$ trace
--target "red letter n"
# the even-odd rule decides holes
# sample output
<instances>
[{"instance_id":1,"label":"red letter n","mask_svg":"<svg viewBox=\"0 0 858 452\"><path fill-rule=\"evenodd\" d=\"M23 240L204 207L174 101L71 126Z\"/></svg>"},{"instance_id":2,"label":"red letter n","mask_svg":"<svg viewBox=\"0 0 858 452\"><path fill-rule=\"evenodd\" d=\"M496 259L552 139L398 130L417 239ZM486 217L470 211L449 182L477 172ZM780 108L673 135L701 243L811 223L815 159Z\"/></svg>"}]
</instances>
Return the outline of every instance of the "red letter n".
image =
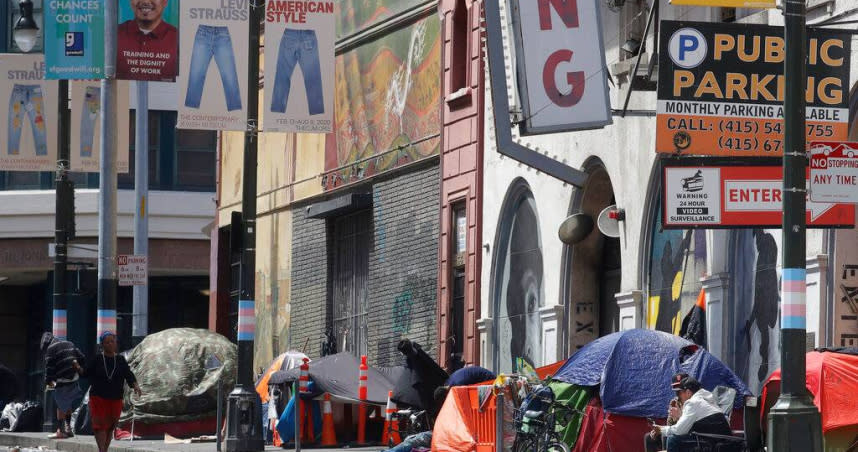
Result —
<instances>
[{"instance_id":1,"label":"red letter n","mask_svg":"<svg viewBox=\"0 0 858 452\"><path fill-rule=\"evenodd\" d=\"M549 4L555 9L567 28L577 28L579 24L577 5L577 0L538 0L538 7L540 26L540 30L548 30L552 29L551 18L551 13L549 8Z\"/></svg>"}]
</instances>

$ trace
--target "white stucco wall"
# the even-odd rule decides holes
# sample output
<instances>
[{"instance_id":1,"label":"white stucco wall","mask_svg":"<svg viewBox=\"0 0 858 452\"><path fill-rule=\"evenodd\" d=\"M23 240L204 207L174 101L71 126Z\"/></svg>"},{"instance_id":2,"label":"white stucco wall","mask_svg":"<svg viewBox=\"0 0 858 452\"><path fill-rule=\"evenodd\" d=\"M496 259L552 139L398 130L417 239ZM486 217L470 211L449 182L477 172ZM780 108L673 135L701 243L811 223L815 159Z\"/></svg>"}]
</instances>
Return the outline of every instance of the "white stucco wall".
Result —
<instances>
[{"instance_id":1,"label":"white stucco wall","mask_svg":"<svg viewBox=\"0 0 858 452\"><path fill-rule=\"evenodd\" d=\"M641 255L647 256L650 251L641 248L645 245L644 226L648 220L644 210L654 161L655 117L613 117L614 123L600 130L524 137L516 137L517 129L513 129L513 139L529 148L538 150L575 168L582 168L586 160L596 156L604 164L612 183L617 205L627 212L621 234L622 273L621 293L641 290L646 294L646 281L641 280ZM492 331L496 324L492 295L492 272L501 210L511 183L518 178L524 179L531 188L539 216L539 230L543 256L543 288L546 311L564 302L561 292L563 277L563 246L557 235L558 227L568 214L574 193L574 188L498 153L496 147L490 79L486 70L486 97L484 169L485 186L483 210L483 249L484 257L482 271L480 328L482 364L492 367ZM824 231L810 230L807 239L807 254L811 262L809 281L808 308L816 310L808 319L808 330L824 334L817 326L826 323L819 318L820 278L825 278L826 267L816 265L816 256L825 253ZM555 315L543 315L543 364L564 358L565 320ZM717 8L675 7L662 0L660 7L662 20L712 21L719 18L720 12ZM618 61L619 15L603 7L601 12L607 68ZM510 27L504 30L507 81L510 105L514 109L518 102L514 73L515 63L514 46L509 39ZM827 15L844 15L836 20L846 20L858 4L858 0L832 2L831 9L821 8L810 12L810 22L820 20L822 11ZM710 242L708 256L711 274L726 271L728 244ZM655 91L632 93L629 110L654 111L656 104ZM612 108L622 110L626 86L610 86ZM752 18L761 22L782 23L780 10L771 10ZM857 46L853 44L852 73L854 82L858 61ZM505 2L500 2L502 22L509 23ZM710 238L726 238L726 233L712 231ZM652 50L652 39L646 46ZM646 20L645 12L638 20Z\"/></svg>"}]
</instances>

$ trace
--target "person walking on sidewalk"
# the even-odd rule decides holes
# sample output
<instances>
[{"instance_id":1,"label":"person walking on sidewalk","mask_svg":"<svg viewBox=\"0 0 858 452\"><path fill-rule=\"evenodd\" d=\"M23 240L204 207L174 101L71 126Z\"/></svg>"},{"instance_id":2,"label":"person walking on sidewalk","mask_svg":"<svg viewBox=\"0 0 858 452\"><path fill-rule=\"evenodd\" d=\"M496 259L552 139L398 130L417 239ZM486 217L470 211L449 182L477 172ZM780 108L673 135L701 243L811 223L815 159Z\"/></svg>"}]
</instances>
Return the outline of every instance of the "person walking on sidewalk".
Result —
<instances>
[{"instance_id":1,"label":"person walking on sidewalk","mask_svg":"<svg viewBox=\"0 0 858 452\"><path fill-rule=\"evenodd\" d=\"M79 376L72 364L78 360L83 361L84 356L81 352L72 342L54 337L52 333L46 331L41 338L41 350L44 356L45 364L45 379L46 385L53 388L53 394L57 410L57 431L48 437L54 439L60 439L74 436L68 420L82 394L78 384Z\"/></svg>"},{"instance_id":2,"label":"person walking on sidewalk","mask_svg":"<svg viewBox=\"0 0 858 452\"><path fill-rule=\"evenodd\" d=\"M116 335L109 331L103 333L99 338L103 351L92 359L87 362L86 367L82 368L75 361L74 366L80 375L88 377L91 384L89 406L94 434L99 452L107 452L123 407L124 383L132 387L137 397L142 395L141 391L135 377L123 356L117 354L118 344Z\"/></svg>"}]
</instances>

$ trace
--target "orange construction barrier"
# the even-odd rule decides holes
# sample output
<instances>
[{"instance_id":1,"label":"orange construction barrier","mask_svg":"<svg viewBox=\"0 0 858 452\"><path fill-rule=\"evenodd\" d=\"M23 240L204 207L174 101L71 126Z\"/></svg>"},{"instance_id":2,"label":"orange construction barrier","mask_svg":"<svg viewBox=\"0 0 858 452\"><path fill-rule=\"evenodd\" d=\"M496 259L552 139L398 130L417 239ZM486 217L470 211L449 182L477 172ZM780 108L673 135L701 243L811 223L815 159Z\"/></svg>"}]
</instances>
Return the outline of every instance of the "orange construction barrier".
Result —
<instances>
[{"instance_id":1,"label":"orange construction barrier","mask_svg":"<svg viewBox=\"0 0 858 452\"><path fill-rule=\"evenodd\" d=\"M299 430L301 433L301 441L313 442L315 438L313 428L312 411L312 407L310 403L305 403L301 396L305 394L309 394L309 359L304 357L303 363L300 367L299 384L299 393L297 411L297 417L299 424ZM309 420L306 424L304 420ZM306 433L305 430L305 424L306 426Z\"/></svg>"},{"instance_id":2,"label":"orange construction barrier","mask_svg":"<svg viewBox=\"0 0 858 452\"><path fill-rule=\"evenodd\" d=\"M483 389L486 399L484 403L480 404L480 386L461 386L451 388L436 421L433 431L433 450L466 450L476 452L495 452L496 433L495 429L496 423L496 398L491 392L491 385L484 385Z\"/></svg>"},{"instance_id":3,"label":"orange construction barrier","mask_svg":"<svg viewBox=\"0 0 858 452\"><path fill-rule=\"evenodd\" d=\"M358 432L357 443L362 445L367 444L366 439L367 405L365 402L367 398L367 375L368 371L367 356L362 354L361 359L361 363L359 367L359 379L358 398L362 401L359 405L358 418Z\"/></svg>"},{"instance_id":4,"label":"orange construction barrier","mask_svg":"<svg viewBox=\"0 0 858 452\"><path fill-rule=\"evenodd\" d=\"M398 424L394 430L393 425L392 426L394 414L397 410L397 407L392 400L393 391L389 391L388 394L382 438L382 443L388 445L389 448L401 443L402 440L399 434Z\"/></svg>"},{"instance_id":5,"label":"orange construction barrier","mask_svg":"<svg viewBox=\"0 0 858 452\"><path fill-rule=\"evenodd\" d=\"M337 444L334 422L330 398L330 394L325 392L323 406L323 425L321 446L336 446Z\"/></svg>"}]
</instances>

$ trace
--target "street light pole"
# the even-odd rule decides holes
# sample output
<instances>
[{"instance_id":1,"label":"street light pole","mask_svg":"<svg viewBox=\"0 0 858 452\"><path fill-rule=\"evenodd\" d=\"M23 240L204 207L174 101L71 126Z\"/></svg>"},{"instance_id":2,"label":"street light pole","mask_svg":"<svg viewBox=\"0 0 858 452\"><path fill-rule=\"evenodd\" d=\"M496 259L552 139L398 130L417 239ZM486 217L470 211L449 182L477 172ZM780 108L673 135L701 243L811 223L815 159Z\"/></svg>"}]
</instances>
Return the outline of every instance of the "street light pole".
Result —
<instances>
[{"instance_id":1,"label":"street light pole","mask_svg":"<svg viewBox=\"0 0 858 452\"><path fill-rule=\"evenodd\" d=\"M106 0L104 6L105 15L104 24L104 41L105 78L101 82L100 156L99 223L98 264L97 337L106 331L116 332L117 276L116 249L117 241L116 235L117 183L116 163L118 130L117 118L118 114L117 103L116 59L118 15L118 0Z\"/></svg>"},{"instance_id":2,"label":"street light pole","mask_svg":"<svg viewBox=\"0 0 858 452\"><path fill-rule=\"evenodd\" d=\"M261 401L253 385L252 365L255 333L255 267L257 176L259 81L259 55L260 31L265 9L265 0L251 0L248 53L247 124L244 147L242 201L242 249L240 271L237 339L238 343L238 356L236 386L228 398L226 452L250 452L263 451L265 446L262 436L262 426L259 414Z\"/></svg>"},{"instance_id":3,"label":"street light pole","mask_svg":"<svg viewBox=\"0 0 858 452\"><path fill-rule=\"evenodd\" d=\"M67 297L66 278L68 241L74 237L74 183L67 178L70 165L70 121L68 97L69 93L69 81L62 78L59 82L59 98L58 107L59 111L58 138L58 155L56 167L55 232L55 256L54 260L52 330L55 337L65 340L67 336Z\"/></svg>"},{"instance_id":4,"label":"street light pole","mask_svg":"<svg viewBox=\"0 0 858 452\"><path fill-rule=\"evenodd\" d=\"M806 388L806 303L806 143L805 120L806 114L805 89L807 81L806 68L806 0L784 0L785 67L785 96L784 101L785 121L783 167L783 212L782 235L783 250L782 265L781 342L781 394L768 416L767 444L769 452L822 452L821 417Z\"/></svg>"}]
</instances>

